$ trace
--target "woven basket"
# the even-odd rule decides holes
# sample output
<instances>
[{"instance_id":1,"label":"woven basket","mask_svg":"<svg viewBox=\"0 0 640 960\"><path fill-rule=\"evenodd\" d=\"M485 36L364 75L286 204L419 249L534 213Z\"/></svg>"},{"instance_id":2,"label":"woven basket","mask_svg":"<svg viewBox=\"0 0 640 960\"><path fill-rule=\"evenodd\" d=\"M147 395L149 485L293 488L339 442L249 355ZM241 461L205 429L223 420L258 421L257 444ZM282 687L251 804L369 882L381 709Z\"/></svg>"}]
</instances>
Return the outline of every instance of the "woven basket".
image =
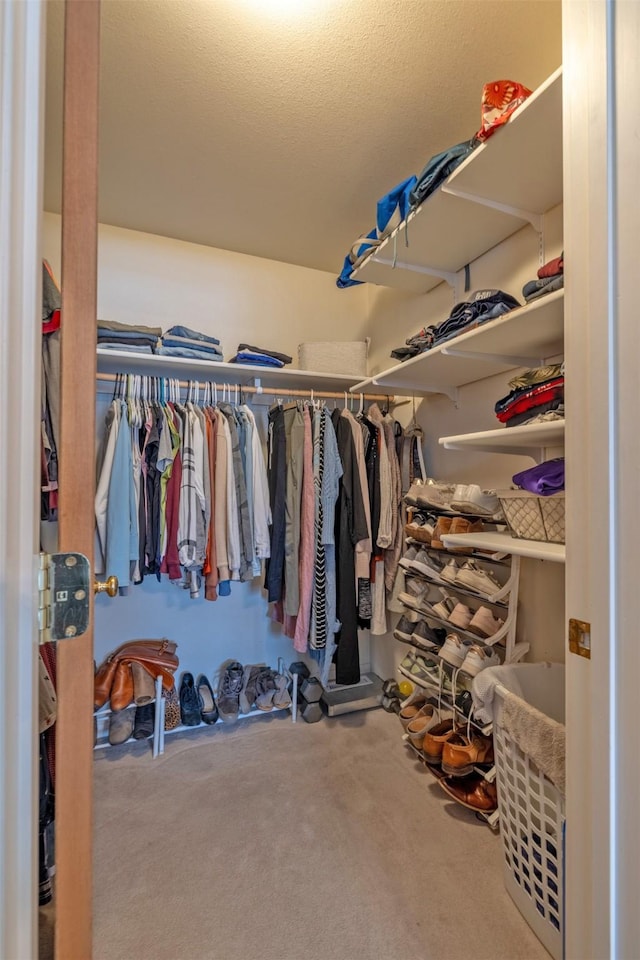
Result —
<instances>
[{"instance_id":1,"label":"woven basket","mask_svg":"<svg viewBox=\"0 0 640 960\"><path fill-rule=\"evenodd\" d=\"M310 342L300 344L298 348L299 369L334 374L344 374L367 377L367 362L369 346L369 340L352 342Z\"/></svg>"},{"instance_id":2,"label":"woven basket","mask_svg":"<svg viewBox=\"0 0 640 960\"><path fill-rule=\"evenodd\" d=\"M497 492L512 536L516 538L556 543L565 543L565 492L543 497L521 490L505 490Z\"/></svg>"}]
</instances>

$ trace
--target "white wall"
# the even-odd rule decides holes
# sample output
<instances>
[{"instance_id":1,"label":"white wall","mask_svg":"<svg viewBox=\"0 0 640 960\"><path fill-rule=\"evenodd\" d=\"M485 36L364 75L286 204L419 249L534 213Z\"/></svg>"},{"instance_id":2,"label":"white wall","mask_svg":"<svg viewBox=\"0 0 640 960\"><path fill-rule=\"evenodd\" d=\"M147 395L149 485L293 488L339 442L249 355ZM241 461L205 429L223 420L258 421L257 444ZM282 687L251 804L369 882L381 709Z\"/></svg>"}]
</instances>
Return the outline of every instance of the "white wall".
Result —
<instances>
[{"instance_id":1,"label":"white wall","mask_svg":"<svg viewBox=\"0 0 640 960\"><path fill-rule=\"evenodd\" d=\"M494 403L509 392L508 381L517 371L511 371L460 388L458 406L441 394L432 394L416 401L417 417L425 432L425 457L428 474L434 478L478 483L488 488L509 488L513 473L533 465L528 458L463 451L447 451L437 443L439 437L497 428L499 424L494 413ZM564 612L564 565L524 559L522 563L517 639L531 643L530 660L563 660ZM370 310L369 334L372 338L370 372L375 373L394 364L388 353L422 327L446 319L454 303L454 291L444 282L422 297L402 294L387 288L369 286ZM539 264L538 234L527 226L471 264L471 290L499 287L524 303L521 293L524 283L535 277ZM382 638L372 638L372 668L382 676L391 677L407 648L388 635ZM562 206L545 216L544 261L559 255L562 249ZM407 406L398 409L398 419L406 423L412 412ZM562 455L560 450L548 450L548 456Z\"/></svg>"},{"instance_id":2,"label":"white wall","mask_svg":"<svg viewBox=\"0 0 640 960\"><path fill-rule=\"evenodd\" d=\"M98 313L101 318L166 327L179 322L220 338L226 359L233 355L240 340L290 353L297 367L297 345L303 341L363 339L367 329L367 295L363 287L339 292L333 275L323 272L103 225L99 229L98 285ZM288 663L299 658L279 628L267 618L267 604L258 579L249 584L233 583L231 596L214 601L190 600L187 592L148 576L142 585L131 588L130 596L110 600L101 594L96 601L95 657L99 663L110 650L128 639L167 636L178 642L181 669L205 673L210 677L227 658L275 664L279 655ZM60 274L60 216L45 213L43 249L56 274ZM101 434L110 393L99 395L97 415L98 438ZM368 635L361 637L361 658L364 668L369 664ZM265 407L255 407L256 416L264 423Z\"/></svg>"}]
</instances>

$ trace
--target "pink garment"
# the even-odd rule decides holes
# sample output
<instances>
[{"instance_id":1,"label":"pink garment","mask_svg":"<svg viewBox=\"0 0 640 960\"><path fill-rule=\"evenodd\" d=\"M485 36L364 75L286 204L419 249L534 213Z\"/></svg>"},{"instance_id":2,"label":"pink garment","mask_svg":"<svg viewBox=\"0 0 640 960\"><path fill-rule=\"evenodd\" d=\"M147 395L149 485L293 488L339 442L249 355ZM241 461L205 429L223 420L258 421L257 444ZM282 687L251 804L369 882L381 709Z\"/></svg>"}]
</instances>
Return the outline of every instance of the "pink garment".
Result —
<instances>
[{"instance_id":1,"label":"pink garment","mask_svg":"<svg viewBox=\"0 0 640 960\"><path fill-rule=\"evenodd\" d=\"M271 604L271 609L269 615L271 620L282 625L282 631L284 635L293 640L296 628L297 617L289 615L284 613L284 594L282 599Z\"/></svg>"},{"instance_id":2,"label":"pink garment","mask_svg":"<svg viewBox=\"0 0 640 960\"><path fill-rule=\"evenodd\" d=\"M315 519L315 494L313 470L313 448L311 418L305 409L304 424L303 469L301 508L299 566L299 585L300 601L294 639L294 649L301 654L307 651L314 578L314 567L316 540Z\"/></svg>"}]
</instances>

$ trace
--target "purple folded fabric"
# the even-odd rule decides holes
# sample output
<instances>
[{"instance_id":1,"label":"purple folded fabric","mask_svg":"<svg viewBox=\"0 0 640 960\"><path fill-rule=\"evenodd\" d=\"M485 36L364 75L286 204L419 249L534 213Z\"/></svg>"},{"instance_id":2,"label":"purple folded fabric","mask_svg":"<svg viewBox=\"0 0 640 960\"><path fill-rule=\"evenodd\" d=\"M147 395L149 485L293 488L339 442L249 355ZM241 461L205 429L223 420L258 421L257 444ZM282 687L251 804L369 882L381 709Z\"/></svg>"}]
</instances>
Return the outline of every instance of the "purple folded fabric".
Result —
<instances>
[{"instance_id":1,"label":"purple folded fabric","mask_svg":"<svg viewBox=\"0 0 640 960\"><path fill-rule=\"evenodd\" d=\"M529 469L516 474L512 477L512 481L520 488L541 496L547 496L564 490L565 484L565 463L564 458L551 459Z\"/></svg>"}]
</instances>

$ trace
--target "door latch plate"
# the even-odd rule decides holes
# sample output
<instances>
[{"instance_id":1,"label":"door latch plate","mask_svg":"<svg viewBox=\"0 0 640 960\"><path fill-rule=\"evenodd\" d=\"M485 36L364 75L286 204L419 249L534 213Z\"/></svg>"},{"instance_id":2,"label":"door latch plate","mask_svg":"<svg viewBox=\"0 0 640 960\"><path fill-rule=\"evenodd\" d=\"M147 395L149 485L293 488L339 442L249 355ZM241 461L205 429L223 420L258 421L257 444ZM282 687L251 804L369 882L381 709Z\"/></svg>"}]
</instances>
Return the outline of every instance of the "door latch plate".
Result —
<instances>
[{"instance_id":1,"label":"door latch plate","mask_svg":"<svg viewBox=\"0 0 640 960\"><path fill-rule=\"evenodd\" d=\"M40 644L80 636L86 632L89 620L90 586L90 566L87 557L79 553L65 553L49 554L41 553L39 559L39 632Z\"/></svg>"}]
</instances>

